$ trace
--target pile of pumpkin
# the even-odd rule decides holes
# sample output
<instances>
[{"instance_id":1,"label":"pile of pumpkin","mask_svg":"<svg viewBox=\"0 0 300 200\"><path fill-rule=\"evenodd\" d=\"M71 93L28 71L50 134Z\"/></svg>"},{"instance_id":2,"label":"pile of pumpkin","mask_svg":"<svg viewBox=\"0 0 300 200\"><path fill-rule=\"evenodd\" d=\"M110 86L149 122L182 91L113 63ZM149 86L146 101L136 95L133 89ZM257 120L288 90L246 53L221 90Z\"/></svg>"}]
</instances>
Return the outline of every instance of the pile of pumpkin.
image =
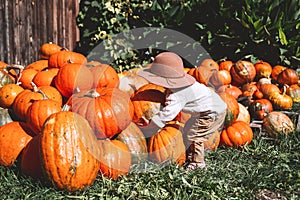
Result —
<instances>
[{"instance_id":1,"label":"pile of pumpkin","mask_svg":"<svg viewBox=\"0 0 300 200\"><path fill-rule=\"evenodd\" d=\"M34 62L25 67L18 65L9 65L0 61L0 104L2 115L0 130L0 164L9 167L15 163L19 164L22 173L31 177L46 180L58 188L73 191L84 188L92 184L99 174L115 180L122 175L128 174L132 166L142 161L150 160L162 164L168 161L175 162L180 166L184 164L186 147L184 134L182 134L185 122L189 119L189 115L182 112L157 133L152 136L145 136L138 125L149 120L159 111L165 100L165 88L150 83L135 73L144 68L138 68L118 74L110 65L94 61L88 61L86 57L79 53L71 51L52 43L46 43L41 46L40 51L41 59ZM221 133L215 132L205 143L206 150L215 150L220 145L241 147L250 143L253 137L253 132L250 125L250 120L255 119L263 120L265 129L273 137L277 136L273 133L286 134L294 131L294 126L289 117L280 112L273 111L273 107L280 110L290 109L294 101L299 101L298 75L291 69L280 66L271 67L268 63L261 61L254 64L244 60L236 62L225 60L218 63L211 59L205 59L200 66L193 68L186 68L186 72L195 77L199 81L219 93L228 106L224 129ZM238 99L247 99L243 103Z\"/></svg>"}]
</instances>

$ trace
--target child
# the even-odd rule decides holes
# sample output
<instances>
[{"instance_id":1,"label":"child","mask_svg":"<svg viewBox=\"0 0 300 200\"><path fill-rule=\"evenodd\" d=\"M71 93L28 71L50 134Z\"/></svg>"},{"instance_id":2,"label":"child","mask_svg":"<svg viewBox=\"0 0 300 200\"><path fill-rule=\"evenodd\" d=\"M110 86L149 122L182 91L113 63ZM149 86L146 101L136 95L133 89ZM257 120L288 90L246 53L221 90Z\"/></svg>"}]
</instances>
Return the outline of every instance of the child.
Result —
<instances>
[{"instance_id":1,"label":"child","mask_svg":"<svg viewBox=\"0 0 300 200\"><path fill-rule=\"evenodd\" d=\"M142 128L143 132L147 135L153 134L163 127L164 127L167 122L173 120L178 114L181 111L191 114L191 117L186 123L184 130L184 134L186 134L188 144L187 159L188 164L187 169L205 168L204 151L204 143L207 139L212 134L217 130L221 130L225 119L227 105L216 92L198 82L191 76L185 73L182 59L177 54L170 52L163 52L156 56L150 68L138 72L138 74L146 79L150 82L166 88L166 89L170 91L166 99L166 103L159 113L154 116L149 123L148 126Z\"/></svg>"}]
</instances>

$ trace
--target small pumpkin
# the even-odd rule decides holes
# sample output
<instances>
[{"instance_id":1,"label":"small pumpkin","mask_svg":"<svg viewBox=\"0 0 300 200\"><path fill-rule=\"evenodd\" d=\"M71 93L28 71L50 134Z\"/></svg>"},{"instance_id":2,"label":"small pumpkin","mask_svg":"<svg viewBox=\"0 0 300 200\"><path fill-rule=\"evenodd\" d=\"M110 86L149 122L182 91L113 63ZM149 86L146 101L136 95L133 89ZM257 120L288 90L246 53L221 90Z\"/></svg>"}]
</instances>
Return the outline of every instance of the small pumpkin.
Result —
<instances>
[{"instance_id":1,"label":"small pumpkin","mask_svg":"<svg viewBox=\"0 0 300 200\"><path fill-rule=\"evenodd\" d=\"M295 84L288 86L286 91L286 95L287 93L293 100L293 102L298 103L300 102L300 86L299 88L298 84Z\"/></svg>"},{"instance_id":2,"label":"small pumpkin","mask_svg":"<svg viewBox=\"0 0 300 200\"><path fill-rule=\"evenodd\" d=\"M150 83L141 87L132 95L131 100L133 104L134 108L133 122L140 124L147 125L149 120L160 111L160 107L165 103L166 96L165 91L166 93L166 89L160 86Z\"/></svg>"},{"instance_id":3,"label":"small pumpkin","mask_svg":"<svg viewBox=\"0 0 300 200\"><path fill-rule=\"evenodd\" d=\"M221 142L220 140L221 145L223 145L231 147L235 146L239 147L250 144L253 138L253 132L250 126L250 125L243 121L236 121L231 124L231 125L224 129L223 130L221 133Z\"/></svg>"},{"instance_id":4,"label":"small pumpkin","mask_svg":"<svg viewBox=\"0 0 300 200\"><path fill-rule=\"evenodd\" d=\"M275 65L272 69L271 78L276 81L277 81L277 78L280 73L286 69L286 67L281 65Z\"/></svg>"},{"instance_id":5,"label":"small pumpkin","mask_svg":"<svg viewBox=\"0 0 300 200\"><path fill-rule=\"evenodd\" d=\"M26 68L21 72L19 80L21 86L25 89L33 89L32 83L31 85L33 79L35 76L39 71L36 70L32 68L28 68L27 70Z\"/></svg>"},{"instance_id":6,"label":"small pumpkin","mask_svg":"<svg viewBox=\"0 0 300 200\"><path fill-rule=\"evenodd\" d=\"M50 115L45 122L40 137L40 155L43 172L49 181L60 189L65 189L72 192L82 189L92 184L98 174L100 162L100 152L97 140L87 120L78 114L73 112L61 110L61 111Z\"/></svg>"},{"instance_id":7,"label":"small pumpkin","mask_svg":"<svg viewBox=\"0 0 300 200\"><path fill-rule=\"evenodd\" d=\"M133 122L131 122L126 129L123 130L116 138L116 139L121 141L127 145L131 154L132 165L133 164L138 164L139 162L147 160L148 156L147 146L147 142L145 137L143 133L137 125Z\"/></svg>"},{"instance_id":8,"label":"small pumpkin","mask_svg":"<svg viewBox=\"0 0 300 200\"><path fill-rule=\"evenodd\" d=\"M49 59L50 56L55 53L60 51L63 48L57 44L50 42L49 43L45 43L40 46L39 53L41 59L47 59L45 60Z\"/></svg>"},{"instance_id":9,"label":"small pumpkin","mask_svg":"<svg viewBox=\"0 0 300 200\"><path fill-rule=\"evenodd\" d=\"M226 70L230 72L230 69L233 65L234 64L232 60L220 60L219 65L219 70Z\"/></svg>"},{"instance_id":10,"label":"small pumpkin","mask_svg":"<svg viewBox=\"0 0 300 200\"><path fill-rule=\"evenodd\" d=\"M258 61L254 64L254 65L256 72L256 77L257 79L264 78L270 78L271 76L272 71L272 67L269 63L265 61L260 60Z\"/></svg>"},{"instance_id":11,"label":"small pumpkin","mask_svg":"<svg viewBox=\"0 0 300 200\"><path fill-rule=\"evenodd\" d=\"M26 124L22 122L13 121L6 124L0 127L0 165L2 165L8 167L12 166L12 165L20 154L23 149L32 138L32 137L28 132L26 126Z\"/></svg>"},{"instance_id":12,"label":"small pumpkin","mask_svg":"<svg viewBox=\"0 0 300 200\"><path fill-rule=\"evenodd\" d=\"M230 72L226 70L221 70L217 71L214 71L214 72L210 78L210 82L214 87L218 88L223 85L228 85L230 84L232 79L231 78Z\"/></svg>"},{"instance_id":13,"label":"small pumpkin","mask_svg":"<svg viewBox=\"0 0 300 200\"><path fill-rule=\"evenodd\" d=\"M269 113L273 111L273 106L271 102L267 99L257 99L250 103L248 109L252 118L255 119L260 120L264 119L265 116Z\"/></svg>"},{"instance_id":14,"label":"small pumpkin","mask_svg":"<svg viewBox=\"0 0 300 200\"><path fill-rule=\"evenodd\" d=\"M41 86L49 85L54 85L53 81L55 77L58 73L59 69L57 68L51 68L49 69L47 68L39 72L34 76L32 80L38 87Z\"/></svg>"},{"instance_id":15,"label":"small pumpkin","mask_svg":"<svg viewBox=\"0 0 300 200\"><path fill-rule=\"evenodd\" d=\"M20 86L16 84L12 83L10 84L4 85L4 86L0 88L0 107L5 108L9 108L13 105L14 99L15 101L16 96L24 90L21 86Z\"/></svg>"},{"instance_id":16,"label":"small pumpkin","mask_svg":"<svg viewBox=\"0 0 300 200\"><path fill-rule=\"evenodd\" d=\"M231 95L236 98L236 99L242 95L242 92L240 88L236 86L230 84L228 85L224 85L219 87L217 91L219 93L225 92Z\"/></svg>"},{"instance_id":17,"label":"small pumpkin","mask_svg":"<svg viewBox=\"0 0 300 200\"><path fill-rule=\"evenodd\" d=\"M263 94L263 97L267 99L269 99L270 94L274 92L280 92L280 90L278 86L274 84L267 84L269 83L261 85L260 90Z\"/></svg>"},{"instance_id":18,"label":"small pumpkin","mask_svg":"<svg viewBox=\"0 0 300 200\"><path fill-rule=\"evenodd\" d=\"M26 122L28 125L28 126L32 131L36 135L40 133L42 129L42 126L48 117L52 114L60 111L61 109L61 103L60 105L57 101L50 99L44 97L44 99L38 100L33 101L33 102L28 109L27 113Z\"/></svg>"},{"instance_id":19,"label":"small pumpkin","mask_svg":"<svg viewBox=\"0 0 300 200\"><path fill-rule=\"evenodd\" d=\"M118 87L119 83L119 77L117 73L114 68L107 64L101 64L91 68L90 69L93 75L93 88L97 88L97 87L101 88L102 87L111 87L113 88Z\"/></svg>"},{"instance_id":20,"label":"small pumpkin","mask_svg":"<svg viewBox=\"0 0 300 200\"><path fill-rule=\"evenodd\" d=\"M58 90L64 97L68 98L74 93L81 91L87 91L91 89L93 85L93 75L89 68L85 65L74 63L70 64L70 63L62 66L59 70L55 79L54 80L54 84L55 86Z\"/></svg>"},{"instance_id":21,"label":"small pumpkin","mask_svg":"<svg viewBox=\"0 0 300 200\"><path fill-rule=\"evenodd\" d=\"M289 117L285 114L281 112L277 111L272 111L274 112L270 112L263 120L263 126L266 131L269 135L270 136L274 138L278 138L281 135L285 135L289 134L293 132L295 128L293 123Z\"/></svg>"},{"instance_id":22,"label":"small pumpkin","mask_svg":"<svg viewBox=\"0 0 300 200\"><path fill-rule=\"evenodd\" d=\"M280 72L277 77L277 82L282 85L286 84L289 85L298 84L299 78L298 74L297 74L296 70L289 68L284 69L282 72Z\"/></svg>"},{"instance_id":23,"label":"small pumpkin","mask_svg":"<svg viewBox=\"0 0 300 200\"><path fill-rule=\"evenodd\" d=\"M149 159L154 162L158 163L162 163L168 161L173 162L181 166L183 165L186 159L186 150L185 145L183 139L183 137L178 125L174 124L167 124L157 133L153 135L149 138L148 145L148 147Z\"/></svg>"},{"instance_id":24,"label":"small pumpkin","mask_svg":"<svg viewBox=\"0 0 300 200\"><path fill-rule=\"evenodd\" d=\"M130 170L131 166L132 159L131 157L130 150L126 144L121 141L117 140L98 140L98 144L100 151L100 165L99 169L100 173L101 174L108 178L115 179L116 179L123 175L127 175Z\"/></svg>"},{"instance_id":25,"label":"small pumpkin","mask_svg":"<svg viewBox=\"0 0 300 200\"><path fill-rule=\"evenodd\" d=\"M205 85L209 85L210 79L214 71L216 71L215 67L205 67L200 65L200 66L195 68L191 68L187 73L195 78L196 80L197 81Z\"/></svg>"},{"instance_id":26,"label":"small pumpkin","mask_svg":"<svg viewBox=\"0 0 300 200\"><path fill-rule=\"evenodd\" d=\"M38 60L36 61L35 61L29 64L24 68L27 69L33 69L37 71L41 71L47 68L48 68L48 60Z\"/></svg>"},{"instance_id":27,"label":"small pumpkin","mask_svg":"<svg viewBox=\"0 0 300 200\"><path fill-rule=\"evenodd\" d=\"M86 92L82 92L72 95L69 99L66 104L70 105L70 110L79 114L83 116L87 119L95 133L98 139L112 138L123 130L127 128L131 121L134 113L134 108L132 103L128 94L116 88L96 88Z\"/></svg>"},{"instance_id":28,"label":"small pumpkin","mask_svg":"<svg viewBox=\"0 0 300 200\"><path fill-rule=\"evenodd\" d=\"M205 58L200 64L201 67L207 68L214 71L216 70L217 72L219 69L219 65L216 61L211 58Z\"/></svg>"},{"instance_id":29,"label":"small pumpkin","mask_svg":"<svg viewBox=\"0 0 300 200\"><path fill-rule=\"evenodd\" d=\"M64 48L60 50L60 51L53 54L49 57L48 62L48 67L51 68L60 68L66 64L75 63L80 65L84 65L87 63L87 59L86 58L83 54L71 51L68 51L68 50Z\"/></svg>"},{"instance_id":30,"label":"small pumpkin","mask_svg":"<svg viewBox=\"0 0 300 200\"><path fill-rule=\"evenodd\" d=\"M235 62L233 66L232 66L230 70L231 76L234 82L238 84L242 85L246 83L249 83L253 81L256 75L256 71L254 65L249 61L244 60L240 60L240 61Z\"/></svg>"},{"instance_id":31,"label":"small pumpkin","mask_svg":"<svg viewBox=\"0 0 300 200\"><path fill-rule=\"evenodd\" d=\"M292 108L293 104L293 98L286 94L286 90L284 86L284 90L283 93L277 92L272 92L269 97L269 98L272 103L274 108L281 110L287 110L291 108Z\"/></svg>"}]
</instances>

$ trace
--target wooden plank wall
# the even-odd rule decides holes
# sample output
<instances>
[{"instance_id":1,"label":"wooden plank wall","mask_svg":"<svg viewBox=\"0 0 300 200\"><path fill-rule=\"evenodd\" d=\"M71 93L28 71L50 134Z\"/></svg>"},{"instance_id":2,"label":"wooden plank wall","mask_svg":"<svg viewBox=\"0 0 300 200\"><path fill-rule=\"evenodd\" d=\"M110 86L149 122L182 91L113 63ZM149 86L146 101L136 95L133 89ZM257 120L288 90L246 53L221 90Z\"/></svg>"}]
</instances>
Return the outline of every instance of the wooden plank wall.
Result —
<instances>
[{"instance_id":1,"label":"wooden plank wall","mask_svg":"<svg viewBox=\"0 0 300 200\"><path fill-rule=\"evenodd\" d=\"M79 38L79 31L76 25L76 18L79 8L79 0L0 0L0 61L3 61L9 64L21 64L26 66L30 63L39 59L38 51L40 46L44 43L51 42L58 44L71 50L73 50Z\"/></svg>"}]
</instances>

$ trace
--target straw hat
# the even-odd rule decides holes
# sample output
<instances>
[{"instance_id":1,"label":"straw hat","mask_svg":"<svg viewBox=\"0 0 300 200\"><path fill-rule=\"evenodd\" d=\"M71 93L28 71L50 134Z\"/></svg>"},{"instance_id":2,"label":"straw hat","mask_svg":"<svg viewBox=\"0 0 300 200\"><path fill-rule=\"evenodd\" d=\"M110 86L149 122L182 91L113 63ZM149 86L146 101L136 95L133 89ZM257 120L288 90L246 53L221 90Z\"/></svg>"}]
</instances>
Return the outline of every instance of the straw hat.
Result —
<instances>
[{"instance_id":1,"label":"straw hat","mask_svg":"<svg viewBox=\"0 0 300 200\"><path fill-rule=\"evenodd\" d=\"M167 88L178 88L185 87L191 85L196 82L195 78L185 72L182 60L177 54L170 52L165 52L158 54L155 58L149 69L145 69L138 72L138 74L146 79L150 82L161 86Z\"/></svg>"}]
</instances>

